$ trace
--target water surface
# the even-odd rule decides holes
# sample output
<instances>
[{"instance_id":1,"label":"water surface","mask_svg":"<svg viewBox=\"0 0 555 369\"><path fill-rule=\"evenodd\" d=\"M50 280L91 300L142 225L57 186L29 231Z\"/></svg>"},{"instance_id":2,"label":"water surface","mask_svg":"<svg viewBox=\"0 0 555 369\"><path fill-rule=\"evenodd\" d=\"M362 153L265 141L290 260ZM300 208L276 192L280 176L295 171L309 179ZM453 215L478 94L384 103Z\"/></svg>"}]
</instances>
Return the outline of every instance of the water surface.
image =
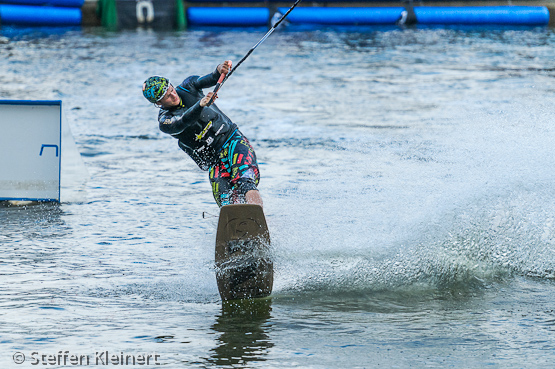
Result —
<instances>
[{"instance_id":1,"label":"water surface","mask_svg":"<svg viewBox=\"0 0 555 369\"><path fill-rule=\"evenodd\" d=\"M0 43L0 97L4 99L60 99L84 164L80 171L67 174L85 183L77 190L70 185L63 187L63 204L0 208L1 285L0 290L0 361L5 368L33 367L31 353L56 354L59 350L92 357L99 351L137 355L156 352L165 368L239 367L244 368L369 368L448 367L551 368L555 359L555 197L553 105L555 94L555 34L548 28L287 28L270 36L226 83L217 103L241 128L256 148L262 174L261 189L273 242L275 281L272 299L221 306L213 269L216 217L202 218L202 212L218 215L206 174L180 151L175 140L157 130L156 111L141 95L141 83L152 74L165 75L176 84L189 75L210 73L224 59L239 60L262 36L266 30L195 29L182 32L157 33L143 30L109 33L94 29L59 31L3 28ZM18 351L28 360L17 366L12 357Z\"/></svg>"}]
</instances>

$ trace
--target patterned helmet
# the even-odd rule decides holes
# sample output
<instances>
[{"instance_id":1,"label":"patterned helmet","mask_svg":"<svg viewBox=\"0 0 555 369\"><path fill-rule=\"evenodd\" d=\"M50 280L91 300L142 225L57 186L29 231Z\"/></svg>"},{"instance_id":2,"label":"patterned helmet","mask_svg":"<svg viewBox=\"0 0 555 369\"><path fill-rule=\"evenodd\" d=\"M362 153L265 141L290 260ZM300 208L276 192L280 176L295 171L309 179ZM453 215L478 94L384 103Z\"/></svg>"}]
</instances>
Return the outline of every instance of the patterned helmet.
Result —
<instances>
[{"instance_id":1,"label":"patterned helmet","mask_svg":"<svg viewBox=\"0 0 555 369\"><path fill-rule=\"evenodd\" d=\"M162 99L166 93L170 85L169 79L162 77L158 76L154 76L149 78L144 82L143 87L143 94L147 100L151 102L151 103L155 103Z\"/></svg>"}]
</instances>

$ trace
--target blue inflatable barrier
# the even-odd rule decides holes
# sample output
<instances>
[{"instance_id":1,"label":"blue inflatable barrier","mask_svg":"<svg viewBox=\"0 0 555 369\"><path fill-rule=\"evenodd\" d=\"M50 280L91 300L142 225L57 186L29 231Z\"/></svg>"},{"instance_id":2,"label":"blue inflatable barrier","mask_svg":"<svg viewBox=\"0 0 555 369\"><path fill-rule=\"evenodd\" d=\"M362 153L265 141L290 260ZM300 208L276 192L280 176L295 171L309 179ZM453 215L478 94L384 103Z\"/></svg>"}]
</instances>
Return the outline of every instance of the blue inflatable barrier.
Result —
<instances>
[{"instance_id":1,"label":"blue inflatable barrier","mask_svg":"<svg viewBox=\"0 0 555 369\"><path fill-rule=\"evenodd\" d=\"M414 7L417 24L445 24L478 25L496 24L501 25L547 25L549 21L549 12L547 8L542 6L486 6L482 7ZM394 24L400 19L405 7L375 7L371 8L363 7L304 7L294 9L288 16L287 21L299 24L342 25L355 25ZM218 26L266 26L270 16L268 8L194 7L190 7L187 12L188 20L190 25ZM283 14L289 9L280 7L278 11Z\"/></svg>"},{"instance_id":2,"label":"blue inflatable barrier","mask_svg":"<svg viewBox=\"0 0 555 369\"><path fill-rule=\"evenodd\" d=\"M0 24L5 25L45 26L76 26L81 25L82 14L80 8L66 8L37 6L13 5L2 4L0 7Z\"/></svg>"},{"instance_id":3,"label":"blue inflatable barrier","mask_svg":"<svg viewBox=\"0 0 555 369\"><path fill-rule=\"evenodd\" d=\"M264 26L268 25L270 15L268 8L242 8L220 7L216 8L212 7L192 7L187 10L188 23L191 25L214 26Z\"/></svg>"},{"instance_id":4,"label":"blue inflatable barrier","mask_svg":"<svg viewBox=\"0 0 555 369\"><path fill-rule=\"evenodd\" d=\"M76 8L80 8L84 5L84 0L2 0L1 2L4 4L30 5L45 6L70 7Z\"/></svg>"},{"instance_id":5,"label":"blue inflatable barrier","mask_svg":"<svg viewBox=\"0 0 555 369\"><path fill-rule=\"evenodd\" d=\"M402 7L387 7L363 8L365 7L353 8L325 7L309 7L305 8L295 8L286 19L292 23L317 24L350 25L387 24L394 24L400 18L404 8ZM289 9L287 8L279 8L280 13L283 14Z\"/></svg>"},{"instance_id":6,"label":"blue inflatable barrier","mask_svg":"<svg viewBox=\"0 0 555 369\"><path fill-rule=\"evenodd\" d=\"M549 22L549 12L546 7L534 6L496 6L494 7L415 7L414 9L418 24L463 24L467 25L490 24L517 25L547 25Z\"/></svg>"}]
</instances>

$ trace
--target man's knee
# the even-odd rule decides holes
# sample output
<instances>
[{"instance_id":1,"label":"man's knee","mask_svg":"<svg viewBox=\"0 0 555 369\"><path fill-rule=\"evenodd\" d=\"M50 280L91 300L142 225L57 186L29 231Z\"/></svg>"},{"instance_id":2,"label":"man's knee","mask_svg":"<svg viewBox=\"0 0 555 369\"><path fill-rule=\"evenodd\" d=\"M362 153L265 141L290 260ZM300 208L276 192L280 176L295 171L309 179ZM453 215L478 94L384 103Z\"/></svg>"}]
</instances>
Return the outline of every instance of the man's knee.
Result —
<instances>
[{"instance_id":1,"label":"man's knee","mask_svg":"<svg viewBox=\"0 0 555 369\"><path fill-rule=\"evenodd\" d=\"M263 202L259 192L258 190L251 190L245 195L245 199L246 203L251 204L256 204L262 206L263 206Z\"/></svg>"}]
</instances>

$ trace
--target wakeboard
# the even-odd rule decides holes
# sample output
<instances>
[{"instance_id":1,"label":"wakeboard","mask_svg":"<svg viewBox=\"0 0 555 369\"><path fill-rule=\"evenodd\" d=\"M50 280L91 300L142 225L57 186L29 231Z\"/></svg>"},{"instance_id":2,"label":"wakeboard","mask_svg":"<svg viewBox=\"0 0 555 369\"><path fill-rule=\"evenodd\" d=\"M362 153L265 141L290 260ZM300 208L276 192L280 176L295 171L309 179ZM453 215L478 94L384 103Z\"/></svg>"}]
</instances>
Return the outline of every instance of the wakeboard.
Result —
<instances>
[{"instance_id":1,"label":"wakeboard","mask_svg":"<svg viewBox=\"0 0 555 369\"><path fill-rule=\"evenodd\" d=\"M216 238L215 255L216 276L219 293L223 301L241 299L265 297L271 295L273 284L273 264L270 254L270 237L262 207L254 204L235 204L223 206L220 211Z\"/></svg>"}]
</instances>

